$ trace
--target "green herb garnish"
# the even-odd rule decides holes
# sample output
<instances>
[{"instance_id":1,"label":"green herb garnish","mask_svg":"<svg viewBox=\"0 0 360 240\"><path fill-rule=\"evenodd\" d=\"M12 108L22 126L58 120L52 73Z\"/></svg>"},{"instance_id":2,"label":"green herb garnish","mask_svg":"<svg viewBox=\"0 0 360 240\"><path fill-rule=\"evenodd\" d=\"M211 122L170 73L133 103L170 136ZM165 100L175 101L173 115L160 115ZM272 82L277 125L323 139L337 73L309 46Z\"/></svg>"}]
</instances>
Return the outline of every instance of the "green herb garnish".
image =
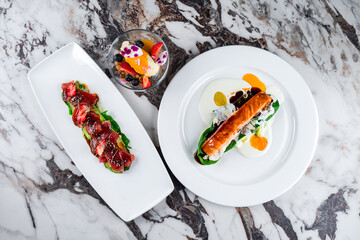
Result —
<instances>
[{"instance_id":1,"label":"green herb garnish","mask_svg":"<svg viewBox=\"0 0 360 240\"><path fill-rule=\"evenodd\" d=\"M199 141L198 146L197 156L202 164L207 165L215 164L218 160L215 161L207 159L203 159L201 155L205 155L201 148L203 144L206 140L207 139L207 135L212 131L213 131L214 127L213 122L210 127L203 132L201 136Z\"/></svg>"},{"instance_id":2,"label":"green herb garnish","mask_svg":"<svg viewBox=\"0 0 360 240\"><path fill-rule=\"evenodd\" d=\"M266 121L270 120L278 110L280 105L278 100L276 101L272 104L272 106L274 109L274 113L266 118Z\"/></svg>"},{"instance_id":3,"label":"green herb garnish","mask_svg":"<svg viewBox=\"0 0 360 240\"><path fill-rule=\"evenodd\" d=\"M107 114L107 111L103 111L105 112L102 112L102 114L105 119L110 121L112 128L115 132L121 132L121 130L119 126L115 120L114 121L113 117Z\"/></svg>"},{"instance_id":4,"label":"green herb garnish","mask_svg":"<svg viewBox=\"0 0 360 240\"><path fill-rule=\"evenodd\" d=\"M64 103L68 106L69 114L70 115L74 114L73 113L73 110L71 105L68 101L64 101ZM61 97L63 100L63 93L61 93Z\"/></svg>"},{"instance_id":5,"label":"green herb garnish","mask_svg":"<svg viewBox=\"0 0 360 240\"><path fill-rule=\"evenodd\" d=\"M130 150L128 150L132 148L129 146L130 141L123 132L122 134L121 132L121 137L124 144L126 150L130 153Z\"/></svg>"},{"instance_id":6,"label":"green herb garnish","mask_svg":"<svg viewBox=\"0 0 360 240\"><path fill-rule=\"evenodd\" d=\"M230 150L234 147L236 146L237 142L234 140L232 140L228 146L226 148L224 152L226 152Z\"/></svg>"}]
</instances>

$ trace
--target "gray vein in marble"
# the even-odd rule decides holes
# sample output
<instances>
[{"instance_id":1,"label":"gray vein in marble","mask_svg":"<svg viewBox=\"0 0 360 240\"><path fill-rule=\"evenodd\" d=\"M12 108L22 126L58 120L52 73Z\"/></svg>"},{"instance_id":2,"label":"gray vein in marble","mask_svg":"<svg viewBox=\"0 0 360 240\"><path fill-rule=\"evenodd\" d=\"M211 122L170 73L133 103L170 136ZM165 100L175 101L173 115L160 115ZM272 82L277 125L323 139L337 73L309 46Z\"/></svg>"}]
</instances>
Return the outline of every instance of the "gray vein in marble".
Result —
<instances>
[{"instance_id":1,"label":"gray vein in marble","mask_svg":"<svg viewBox=\"0 0 360 240\"><path fill-rule=\"evenodd\" d=\"M337 219L336 212L346 212L349 207L344 199L343 195L345 191L341 189L336 193L330 195L319 207L316 212L316 218L314 222L311 226L305 226L305 230L318 230L319 236L322 240L325 240L327 235L331 240L335 239L336 235L337 226L336 221L337 223Z\"/></svg>"},{"instance_id":2,"label":"gray vein in marble","mask_svg":"<svg viewBox=\"0 0 360 240\"><path fill-rule=\"evenodd\" d=\"M292 226L291 222L285 215L282 209L275 205L274 201L270 201L263 204L264 207L269 214L271 218L272 221L283 229L288 237L290 238L288 239L298 239L297 235Z\"/></svg>"},{"instance_id":3,"label":"gray vein in marble","mask_svg":"<svg viewBox=\"0 0 360 240\"><path fill-rule=\"evenodd\" d=\"M236 209L241 218L248 239L267 239L263 232L258 228L255 225L253 217L251 212L249 208L247 207L237 207Z\"/></svg>"}]
</instances>

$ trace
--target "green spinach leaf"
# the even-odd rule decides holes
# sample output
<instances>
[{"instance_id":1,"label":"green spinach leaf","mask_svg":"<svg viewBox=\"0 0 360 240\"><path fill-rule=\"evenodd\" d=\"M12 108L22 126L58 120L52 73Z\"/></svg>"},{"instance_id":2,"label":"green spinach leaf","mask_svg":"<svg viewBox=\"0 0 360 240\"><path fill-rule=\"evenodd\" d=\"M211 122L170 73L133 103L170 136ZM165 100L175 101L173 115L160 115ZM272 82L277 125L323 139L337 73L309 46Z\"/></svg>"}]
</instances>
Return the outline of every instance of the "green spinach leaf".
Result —
<instances>
[{"instance_id":1,"label":"green spinach leaf","mask_svg":"<svg viewBox=\"0 0 360 240\"><path fill-rule=\"evenodd\" d=\"M205 142L207 138L206 138L208 134L209 133L214 129L214 125L212 124L209 128L204 131L201 136L198 143L198 147L197 156L202 164L206 165L210 165L215 163L219 160L212 161L214 160L203 159L201 155L205 155L204 154L201 148L204 142Z\"/></svg>"},{"instance_id":2,"label":"green spinach leaf","mask_svg":"<svg viewBox=\"0 0 360 240\"><path fill-rule=\"evenodd\" d=\"M115 132L121 132L121 130L118 124L113 118L113 117L107 114L107 111L103 111L105 112L102 112L102 114L105 119L110 121L112 128Z\"/></svg>"},{"instance_id":3,"label":"green spinach leaf","mask_svg":"<svg viewBox=\"0 0 360 240\"><path fill-rule=\"evenodd\" d=\"M127 151L127 152L131 153L130 152L131 147L129 145L130 141L124 133L121 133L121 137L124 144L125 148Z\"/></svg>"},{"instance_id":4,"label":"green spinach leaf","mask_svg":"<svg viewBox=\"0 0 360 240\"><path fill-rule=\"evenodd\" d=\"M228 146L226 148L224 152L226 152L230 150L234 147L236 146L237 142L234 140L232 140Z\"/></svg>"},{"instance_id":5,"label":"green spinach leaf","mask_svg":"<svg viewBox=\"0 0 360 240\"><path fill-rule=\"evenodd\" d=\"M272 104L272 106L274 109L274 113L266 118L266 121L270 120L275 114L278 110L280 106L280 104L278 100L276 101Z\"/></svg>"},{"instance_id":6,"label":"green spinach leaf","mask_svg":"<svg viewBox=\"0 0 360 240\"><path fill-rule=\"evenodd\" d=\"M68 106L69 114L70 115L74 114L73 113L72 107L70 103L66 101L63 102ZM63 91L61 94L61 99L63 99Z\"/></svg>"}]
</instances>

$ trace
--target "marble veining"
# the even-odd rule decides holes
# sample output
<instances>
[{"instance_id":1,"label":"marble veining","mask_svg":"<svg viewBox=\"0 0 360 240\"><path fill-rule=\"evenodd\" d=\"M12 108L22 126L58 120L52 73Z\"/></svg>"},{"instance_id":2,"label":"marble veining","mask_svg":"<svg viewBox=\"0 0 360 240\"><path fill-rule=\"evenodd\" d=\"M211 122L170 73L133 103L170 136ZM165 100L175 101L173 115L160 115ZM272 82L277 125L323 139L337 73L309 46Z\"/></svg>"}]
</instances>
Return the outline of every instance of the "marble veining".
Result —
<instances>
[{"instance_id":1,"label":"marble veining","mask_svg":"<svg viewBox=\"0 0 360 240\"><path fill-rule=\"evenodd\" d=\"M360 195L359 191L360 171L360 2L356 0L283 0L269 1L213 0L197 1L135 0L131 1L99 0L76 0L38 1L0 0L0 194L0 239L222 239L360 239ZM51 130L38 105L28 83L26 74L32 67L59 48L72 41L78 42L109 76L104 58L111 43L120 32L138 28L148 29L160 35L169 47L171 56L171 67L169 75L160 86L143 94L135 94L116 85L134 109L154 142L158 146L156 123L158 108L164 91L174 75L187 62L199 54L216 47L230 45L247 45L265 49L281 57L292 65L304 77L314 96L319 111L320 127L319 143L313 160L306 173L294 187L277 199L257 206L238 208L220 206L200 198L188 190L171 174L176 189L159 204L141 216L130 222L125 222L115 215L81 174L64 150Z\"/></svg>"}]
</instances>

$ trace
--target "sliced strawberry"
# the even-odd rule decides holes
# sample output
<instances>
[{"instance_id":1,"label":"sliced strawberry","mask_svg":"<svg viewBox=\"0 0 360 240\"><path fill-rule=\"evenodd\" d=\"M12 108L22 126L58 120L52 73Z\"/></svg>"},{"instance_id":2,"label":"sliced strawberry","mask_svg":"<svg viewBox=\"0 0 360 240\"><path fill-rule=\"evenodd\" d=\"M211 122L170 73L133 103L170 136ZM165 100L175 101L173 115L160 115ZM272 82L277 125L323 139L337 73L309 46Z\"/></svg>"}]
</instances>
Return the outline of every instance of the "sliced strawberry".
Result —
<instances>
[{"instance_id":1,"label":"sliced strawberry","mask_svg":"<svg viewBox=\"0 0 360 240\"><path fill-rule=\"evenodd\" d=\"M78 109L77 116L77 120L80 122L84 122L86 118L87 113L91 110L90 109L87 105L80 105Z\"/></svg>"},{"instance_id":2,"label":"sliced strawberry","mask_svg":"<svg viewBox=\"0 0 360 240\"><path fill-rule=\"evenodd\" d=\"M81 127L83 127L82 126L86 119L87 114L90 110L90 108L86 105L81 105L76 108L75 109L72 116L73 121L76 126Z\"/></svg>"},{"instance_id":3,"label":"sliced strawberry","mask_svg":"<svg viewBox=\"0 0 360 240\"><path fill-rule=\"evenodd\" d=\"M161 49L163 45L163 43L161 42L157 42L159 43L154 44L152 48L151 47L150 55L153 56L157 56Z\"/></svg>"},{"instance_id":4,"label":"sliced strawberry","mask_svg":"<svg viewBox=\"0 0 360 240\"><path fill-rule=\"evenodd\" d=\"M70 97L74 96L76 93L76 88L74 84L69 84L67 87L67 95Z\"/></svg>"},{"instance_id":5,"label":"sliced strawberry","mask_svg":"<svg viewBox=\"0 0 360 240\"><path fill-rule=\"evenodd\" d=\"M97 146L95 150L96 154L98 154L100 157L104 151L105 148L107 143L106 142L105 140L101 140Z\"/></svg>"},{"instance_id":6,"label":"sliced strawberry","mask_svg":"<svg viewBox=\"0 0 360 240\"><path fill-rule=\"evenodd\" d=\"M67 83L63 83L61 87L63 91L63 100L65 101L69 101L72 96L76 95L76 86L74 85L74 81L74 80Z\"/></svg>"},{"instance_id":7,"label":"sliced strawberry","mask_svg":"<svg viewBox=\"0 0 360 240\"><path fill-rule=\"evenodd\" d=\"M119 64L119 68L124 71L132 75L135 75L136 73L134 69L126 62L122 62Z\"/></svg>"},{"instance_id":8,"label":"sliced strawberry","mask_svg":"<svg viewBox=\"0 0 360 240\"><path fill-rule=\"evenodd\" d=\"M144 76L143 79L142 86L143 88L147 88L151 86L151 82L147 76Z\"/></svg>"}]
</instances>

